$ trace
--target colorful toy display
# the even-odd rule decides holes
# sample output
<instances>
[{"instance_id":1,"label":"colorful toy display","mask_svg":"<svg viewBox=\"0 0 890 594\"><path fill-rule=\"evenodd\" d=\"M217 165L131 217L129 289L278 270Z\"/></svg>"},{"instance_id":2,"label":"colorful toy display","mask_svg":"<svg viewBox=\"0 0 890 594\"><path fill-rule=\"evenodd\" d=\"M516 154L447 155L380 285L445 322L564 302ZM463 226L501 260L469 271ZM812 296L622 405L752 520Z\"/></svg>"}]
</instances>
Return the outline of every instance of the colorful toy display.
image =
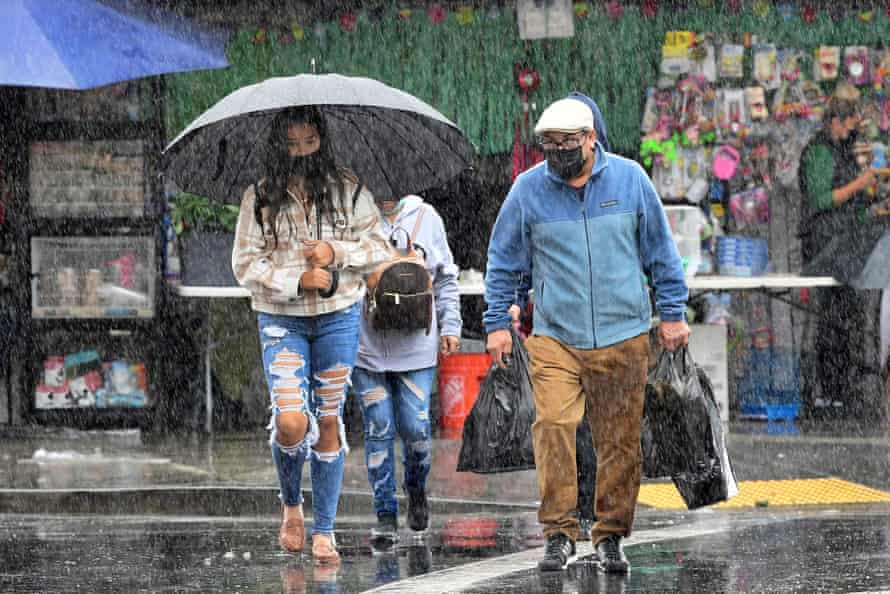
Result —
<instances>
[{"instance_id":1,"label":"colorful toy display","mask_svg":"<svg viewBox=\"0 0 890 594\"><path fill-rule=\"evenodd\" d=\"M149 404L147 371L144 363L117 359L103 362L96 350L85 350L63 356L53 354L44 360L42 381L35 388L35 409L51 409L89 407L100 408L123 407L145 407Z\"/></svg>"},{"instance_id":2,"label":"colorful toy display","mask_svg":"<svg viewBox=\"0 0 890 594\"><path fill-rule=\"evenodd\" d=\"M737 274L738 262L730 263L731 257L750 255L749 245L741 241L735 246L724 245L721 258L717 258L715 238L727 233L763 241L771 214L770 200L783 197L797 188L800 153L819 124L829 95L840 81L860 87L863 121L860 127L860 166L882 168L888 164L881 141L890 131L890 51L854 46L820 45L810 52L799 48L781 48L765 40L718 39L711 33L674 31L666 33L662 54L663 63L657 85L646 90L640 154L663 201L700 208L704 216L701 266L698 271L718 271L722 264L728 274ZM890 211L890 183L882 179L871 215L878 216ZM745 274L761 274L769 269L760 242L755 265L744 267ZM720 56L712 69L706 62L714 56Z\"/></svg>"}]
</instances>

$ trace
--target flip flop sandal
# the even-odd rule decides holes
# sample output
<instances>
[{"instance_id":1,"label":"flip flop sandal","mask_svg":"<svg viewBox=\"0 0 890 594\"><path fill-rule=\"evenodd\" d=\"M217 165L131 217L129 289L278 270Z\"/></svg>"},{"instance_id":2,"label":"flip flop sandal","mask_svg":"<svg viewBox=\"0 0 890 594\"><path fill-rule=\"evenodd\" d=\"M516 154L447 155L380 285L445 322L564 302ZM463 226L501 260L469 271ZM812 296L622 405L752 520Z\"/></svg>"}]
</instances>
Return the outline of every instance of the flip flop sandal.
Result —
<instances>
[{"instance_id":1,"label":"flip flop sandal","mask_svg":"<svg viewBox=\"0 0 890 594\"><path fill-rule=\"evenodd\" d=\"M282 522L279 533L279 544L284 551L292 553L301 553L304 547L305 541L305 534L304 519L302 511L302 503L299 507L300 513L298 518L285 518L285 505L282 503Z\"/></svg>"}]
</instances>

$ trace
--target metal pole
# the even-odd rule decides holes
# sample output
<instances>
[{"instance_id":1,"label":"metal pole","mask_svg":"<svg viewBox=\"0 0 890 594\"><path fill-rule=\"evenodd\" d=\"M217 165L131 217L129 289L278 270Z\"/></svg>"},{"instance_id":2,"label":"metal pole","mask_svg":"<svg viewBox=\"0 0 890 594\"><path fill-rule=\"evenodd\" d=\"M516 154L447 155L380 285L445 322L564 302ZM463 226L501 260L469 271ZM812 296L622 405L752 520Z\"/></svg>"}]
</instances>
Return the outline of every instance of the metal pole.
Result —
<instances>
[{"instance_id":1,"label":"metal pole","mask_svg":"<svg viewBox=\"0 0 890 594\"><path fill-rule=\"evenodd\" d=\"M206 409L205 426L205 431L208 435L212 435L213 394L212 389L212 362L213 340L212 311L212 302L208 308L207 321L208 325L206 335L205 364L205 405Z\"/></svg>"}]
</instances>

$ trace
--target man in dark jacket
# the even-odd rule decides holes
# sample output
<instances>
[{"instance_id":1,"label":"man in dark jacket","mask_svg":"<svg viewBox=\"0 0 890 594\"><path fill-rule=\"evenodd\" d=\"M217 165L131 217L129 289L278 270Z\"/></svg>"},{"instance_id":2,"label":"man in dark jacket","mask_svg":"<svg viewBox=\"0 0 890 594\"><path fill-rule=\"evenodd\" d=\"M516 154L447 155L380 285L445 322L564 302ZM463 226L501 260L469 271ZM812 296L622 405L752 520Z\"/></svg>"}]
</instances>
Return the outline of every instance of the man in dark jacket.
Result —
<instances>
[{"instance_id":1,"label":"man in dark jacket","mask_svg":"<svg viewBox=\"0 0 890 594\"><path fill-rule=\"evenodd\" d=\"M502 365L512 346L510 310L524 277L530 277L535 297L534 334L527 341L537 416L532 432L541 502L538 516L547 538L546 553L538 568L545 571L562 569L574 555L578 531L575 433L586 409L597 412L588 416L599 461L595 500L596 523L591 535L604 571L626 573L629 568L620 543L631 531L642 470L640 439L651 314L646 278L653 284L660 319L659 336L662 346L671 350L687 343L690 332L684 318L688 293L679 256L660 199L646 174L638 163L605 151L597 141L591 110L581 101L569 98L552 103L542 114L535 129L547 160L518 176L502 206L490 239L485 282L487 347L495 362Z\"/></svg>"},{"instance_id":2,"label":"man in dark jacket","mask_svg":"<svg viewBox=\"0 0 890 594\"><path fill-rule=\"evenodd\" d=\"M814 271L815 261L836 263L842 255L826 251L837 249L835 239L842 236L853 252L866 240L866 212L872 201L866 190L875 183L875 171L869 168L861 170L856 162L853 146L859 121L858 92L854 87L843 93L847 85L840 85L823 113L822 128L810 141L802 152L799 179L803 199L800 223L802 265L806 271L843 277L836 268ZM815 416L836 416L849 420L879 418L884 399L879 356L879 337L875 322L879 318L877 293L844 286L818 289L813 292L814 310L820 313L815 324L814 353L803 376L808 385L805 394L808 411Z\"/></svg>"}]
</instances>

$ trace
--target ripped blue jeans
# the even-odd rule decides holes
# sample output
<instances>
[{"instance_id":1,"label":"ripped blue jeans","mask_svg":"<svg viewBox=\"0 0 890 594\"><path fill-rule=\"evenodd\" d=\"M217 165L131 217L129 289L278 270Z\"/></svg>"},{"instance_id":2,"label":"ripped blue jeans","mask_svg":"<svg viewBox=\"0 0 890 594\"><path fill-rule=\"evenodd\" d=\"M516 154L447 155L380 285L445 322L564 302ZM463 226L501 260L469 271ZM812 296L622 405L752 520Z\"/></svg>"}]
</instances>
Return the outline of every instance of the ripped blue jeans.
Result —
<instances>
[{"instance_id":1,"label":"ripped blue jeans","mask_svg":"<svg viewBox=\"0 0 890 594\"><path fill-rule=\"evenodd\" d=\"M288 506L302 504L301 483L303 464L309 456L312 488L313 534L332 534L342 482L345 456L348 451L342 417L345 399L358 346L360 311L357 304L341 311L310 317L300 317L259 313L258 320L264 370L271 397L273 414L269 425L271 448L279 479L281 500ZM279 418L283 415L293 422L295 413L303 413L308 421L305 437L295 443L283 444L278 440ZM330 423L326 418L335 418L340 448L330 452L320 452L315 448L320 436L320 425Z\"/></svg>"},{"instance_id":2,"label":"ripped blue jeans","mask_svg":"<svg viewBox=\"0 0 890 594\"><path fill-rule=\"evenodd\" d=\"M369 481L374 495L374 509L377 515L388 513L398 514L398 503L396 493L394 450L394 438L397 433L402 440L404 481L405 489L424 489L430 469L431 455L431 431L429 415L429 399L435 372L435 367L410 371L377 373L357 367L353 373L353 386L360 403L364 425L365 454Z\"/></svg>"}]
</instances>

